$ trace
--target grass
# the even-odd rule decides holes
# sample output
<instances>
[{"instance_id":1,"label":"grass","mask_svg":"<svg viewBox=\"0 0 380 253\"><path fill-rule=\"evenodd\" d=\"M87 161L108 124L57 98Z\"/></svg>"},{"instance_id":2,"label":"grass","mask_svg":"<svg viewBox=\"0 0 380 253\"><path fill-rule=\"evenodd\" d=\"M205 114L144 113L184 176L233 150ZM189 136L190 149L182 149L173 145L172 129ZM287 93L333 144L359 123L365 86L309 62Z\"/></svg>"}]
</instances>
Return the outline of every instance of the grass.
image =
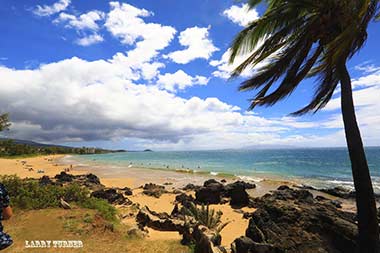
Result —
<instances>
[{"instance_id":1,"label":"grass","mask_svg":"<svg viewBox=\"0 0 380 253\"><path fill-rule=\"evenodd\" d=\"M64 252L89 253L104 252L111 253L115 252L142 253L186 253L190 252L189 248L181 245L178 241L170 240L164 240L156 241L144 239L130 238L126 237L127 226L123 224L116 225L114 233L108 230L104 230L104 226L109 222L97 215L95 210L79 208L68 210L53 208L38 210L17 211L11 219L3 222L6 232L13 236L14 244L7 250L3 252L44 252L48 253L53 252ZM25 240L82 240L84 247L81 249L66 249L62 250L52 249L25 249Z\"/></svg>"}]
</instances>

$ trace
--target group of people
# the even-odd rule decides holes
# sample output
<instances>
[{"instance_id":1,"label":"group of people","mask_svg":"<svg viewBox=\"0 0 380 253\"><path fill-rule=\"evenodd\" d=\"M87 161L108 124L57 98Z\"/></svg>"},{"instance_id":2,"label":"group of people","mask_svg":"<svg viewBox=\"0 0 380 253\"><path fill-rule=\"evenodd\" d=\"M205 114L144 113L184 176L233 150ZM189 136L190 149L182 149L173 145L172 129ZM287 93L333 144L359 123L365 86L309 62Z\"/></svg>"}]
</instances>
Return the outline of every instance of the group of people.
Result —
<instances>
[{"instance_id":1,"label":"group of people","mask_svg":"<svg viewBox=\"0 0 380 253\"><path fill-rule=\"evenodd\" d=\"M12 245L13 241L11 237L3 231L3 227L1 221L9 219L12 215L12 210L10 206L10 201L8 193L6 189L3 184L0 183L0 209L1 207L0 214L0 250L2 250Z\"/></svg>"}]
</instances>

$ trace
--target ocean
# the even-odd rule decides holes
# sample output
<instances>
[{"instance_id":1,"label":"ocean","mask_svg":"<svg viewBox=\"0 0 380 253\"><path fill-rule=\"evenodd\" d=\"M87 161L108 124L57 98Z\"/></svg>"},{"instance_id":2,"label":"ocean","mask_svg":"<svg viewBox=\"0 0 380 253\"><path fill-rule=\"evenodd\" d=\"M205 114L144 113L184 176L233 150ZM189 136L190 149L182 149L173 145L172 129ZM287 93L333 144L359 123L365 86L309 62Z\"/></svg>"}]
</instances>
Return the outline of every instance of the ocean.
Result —
<instances>
[{"instance_id":1,"label":"ocean","mask_svg":"<svg viewBox=\"0 0 380 253\"><path fill-rule=\"evenodd\" d=\"M145 168L157 170L206 174L223 177L236 176L246 180L258 181L267 178L271 179L273 178L300 182L316 187L326 187L343 186L349 188L353 188L351 169L347 148L305 148L303 149L285 149L239 150L205 151L186 151L132 152L91 155L74 156L70 158L83 165L88 166L97 166L106 167L108 175L112 175L113 172L119 176L121 172L126 171L133 167ZM367 158L371 172L374 187L376 192L380 193L380 147L371 147L366 149Z\"/></svg>"}]
</instances>

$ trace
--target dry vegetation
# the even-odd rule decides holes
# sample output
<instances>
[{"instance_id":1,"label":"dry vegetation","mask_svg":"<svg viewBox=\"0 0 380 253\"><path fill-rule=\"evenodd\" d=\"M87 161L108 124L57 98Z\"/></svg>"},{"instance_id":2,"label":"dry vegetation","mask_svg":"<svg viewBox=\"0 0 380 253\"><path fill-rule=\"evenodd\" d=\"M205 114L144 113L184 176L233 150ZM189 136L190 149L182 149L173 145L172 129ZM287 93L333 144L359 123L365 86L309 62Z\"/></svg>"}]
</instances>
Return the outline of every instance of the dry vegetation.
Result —
<instances>
[{"instance_id":1,"label":"dry vegetation","mask_svg":"<svg viewBox=\"0 0 380 253\"><path fill-rule=\"evenodd\" d=\"M9 249L3 252L55 252L83 252L87 253L100 252L125 252L138 253L142 252L151 253L185 253L189 252L189 248L180 245L179 241L169 240L159 240L159 241L129 238L126 234L128 227L122 224L116 224L114 232L104 228L109 226L109 221L104 220L101 216L97 215L95 210L77 208L70 210L66 210L54 208L40 210L18 211L13 216L11 220L3 222L6 231L11 234L15 242ZM59 250L55 249L25 249L25 240L82 240L84 245L83 249L63 249Z\"/></svg>"}]
</instances>

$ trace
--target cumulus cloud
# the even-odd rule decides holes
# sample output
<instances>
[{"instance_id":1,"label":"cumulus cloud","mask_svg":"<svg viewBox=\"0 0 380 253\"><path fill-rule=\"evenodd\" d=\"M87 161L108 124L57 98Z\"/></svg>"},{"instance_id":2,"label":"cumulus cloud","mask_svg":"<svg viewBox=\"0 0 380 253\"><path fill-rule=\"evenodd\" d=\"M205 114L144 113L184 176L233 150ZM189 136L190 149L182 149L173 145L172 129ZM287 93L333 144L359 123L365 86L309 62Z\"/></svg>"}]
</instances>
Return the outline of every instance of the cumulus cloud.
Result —
<instances>
[{"instance_id":1,"label":"cumulus cloud","mask_svg":"<svg viewBox=\"0 0 380 253\"><path fill-rule=\"evenodd\" d=\"M207 28L203 27L203 28L195 26L195 27L188 28L180 33L179 38L179 43L183 46L188 48L172 52L164 57L169 58L175 62L181 64L186 64L195 59L201 58L208 60L214 52L218 51L219 49L213 45L213 43L209 37L209 31L210 27Z\"/></svg>"},{"instance_id":2,"label":"cumulus cloud","mask_svg":"<svg viewBox=\"0 0 380 253\"><path fill-rule=\"evenodd\" d=\"M250 9L248 5L249 4L245 4L240 6L234 5L224 11L223 14L225 16L229 19L234 23L238 24L240 26L246 26L251 22L259 18L259 14L256 9Z\"/></svg>"},{"instance_id":3,"label":"cumulus cloud","mask_svg":"<svg viewBox=\"0 0 380 253\"><path fill-rule=\"evenodd\" d=\"M249 54L237 56L232 64L229 63L229 59L231 54L231 49L228 49L222 56L220 60L213 60L209 62L210 65L217 68L212 74L213 76L224 79L228 79L235 68L236 68L245 60L249 57ZM264 61L254 66L252 66L247 68L242 72L240 76L245 77L249 77L258 69L266 65L267 61ZM261 45L259 43L258 47Z\"/></svg>"},{"instance_id":4,"label":"cumulus cloud","mask_svg":"<svg viewBox=\"0 0 380 253\"><path fill-rule=\"evenodd\" d=\"M44 5L42 6L38 5L33 11L34 14L40 16L50 16L54 14L58 13L65 10L70 5L71 1L72 0L61 0L51 5Z\"/></svg>"},{"instance_id":5,"label":"cumulus cloud","mask_svg":"<svg viewBox=\"0 0 380 253\"><path fill-rule=\"evenodd\" d=\"M101 35L94 33L96 34L93 34L80 38L75 41L76 44L83 46L88 46L99 43L105 40L103 38Z\"/></svg>"},{"instance_id":6,"label":"cumulus cloud","mask_svg":"<svg viewBox=\"0 0 380 253\"><path fill-rule=\"evenodd\" d=\"M77 16L65 13L60 13L58 17L52 22L57 23L66 23L66 27L69 28L73 28L77 30L91 30L95 31L99 30L99 27L98 22L104 19L105 17L105 13L97 10L95 10L82 14L77 17Z\"/></svg>"},{"instance_id":7,"label":"cumulus cloud","mask_svg":"<svg viewBox=\"0 0 380 253\"><path fill-rule=\"evenodd\" d=\"M154 23L148 23L144 22L143 18L153 15L154 14L144 9L140 9L126 3L110 2L111 11L108 13L105 26L112 35L120 40L123 44L132 46L135 45L135 49L128 52L128 57L133 60L141 63L149 61L157 55L159 51L167 47L172 40L176 31L173 27Z\"/></svg>"},{"instance_id":8,"label":"cumulus cloud","mask_svg":"<svg viewBox=\"0 0 380 253\"><path fill-rule=\"evenodd\" d=\"M158 77L157 85L158 84L160 88L161 88L171 92L174 92L178 90L183 90L188 87L190 87L194 85L207 85L209 79L203 76L198 76L193 77L187 74L182 70L178 70L177 72L173 73L167 73Z\"/></svg>"},{"instance_id":9,"label":"cumulus cloud","mask_svg":"<svg viewBox=\"0 0 380 253\"><path fill-rule=\"evenodd\" d=\"M160 89L159 85L140 85L136 83L140 77L131 67L123 54L119 53L108 60L87 61L75 57L57 62L43 65L36 69L28 70L18 70L0 66L0 73L4 84L0 86L0 107L10 113L13 126L8 134L13 137L45 141L81 141L106 140L127 138L136 139L143 143L152 142L165 148L171 144L173 148L185 142L191 148L201 148L205 146L224 148L231 144L232 139L238 145L250 142L254 143L279 139L282 134L296 128L307 128L311 126L273 119L267 119L256 115L242 114L240 108L226 103L216 98L210 98L202 99L197 97L185 98L178 97L173 93ZM197 81L202 82L200 77L195 77ZM210 136L203 140L204 136Z\"/></svg>"}]
</instances>

